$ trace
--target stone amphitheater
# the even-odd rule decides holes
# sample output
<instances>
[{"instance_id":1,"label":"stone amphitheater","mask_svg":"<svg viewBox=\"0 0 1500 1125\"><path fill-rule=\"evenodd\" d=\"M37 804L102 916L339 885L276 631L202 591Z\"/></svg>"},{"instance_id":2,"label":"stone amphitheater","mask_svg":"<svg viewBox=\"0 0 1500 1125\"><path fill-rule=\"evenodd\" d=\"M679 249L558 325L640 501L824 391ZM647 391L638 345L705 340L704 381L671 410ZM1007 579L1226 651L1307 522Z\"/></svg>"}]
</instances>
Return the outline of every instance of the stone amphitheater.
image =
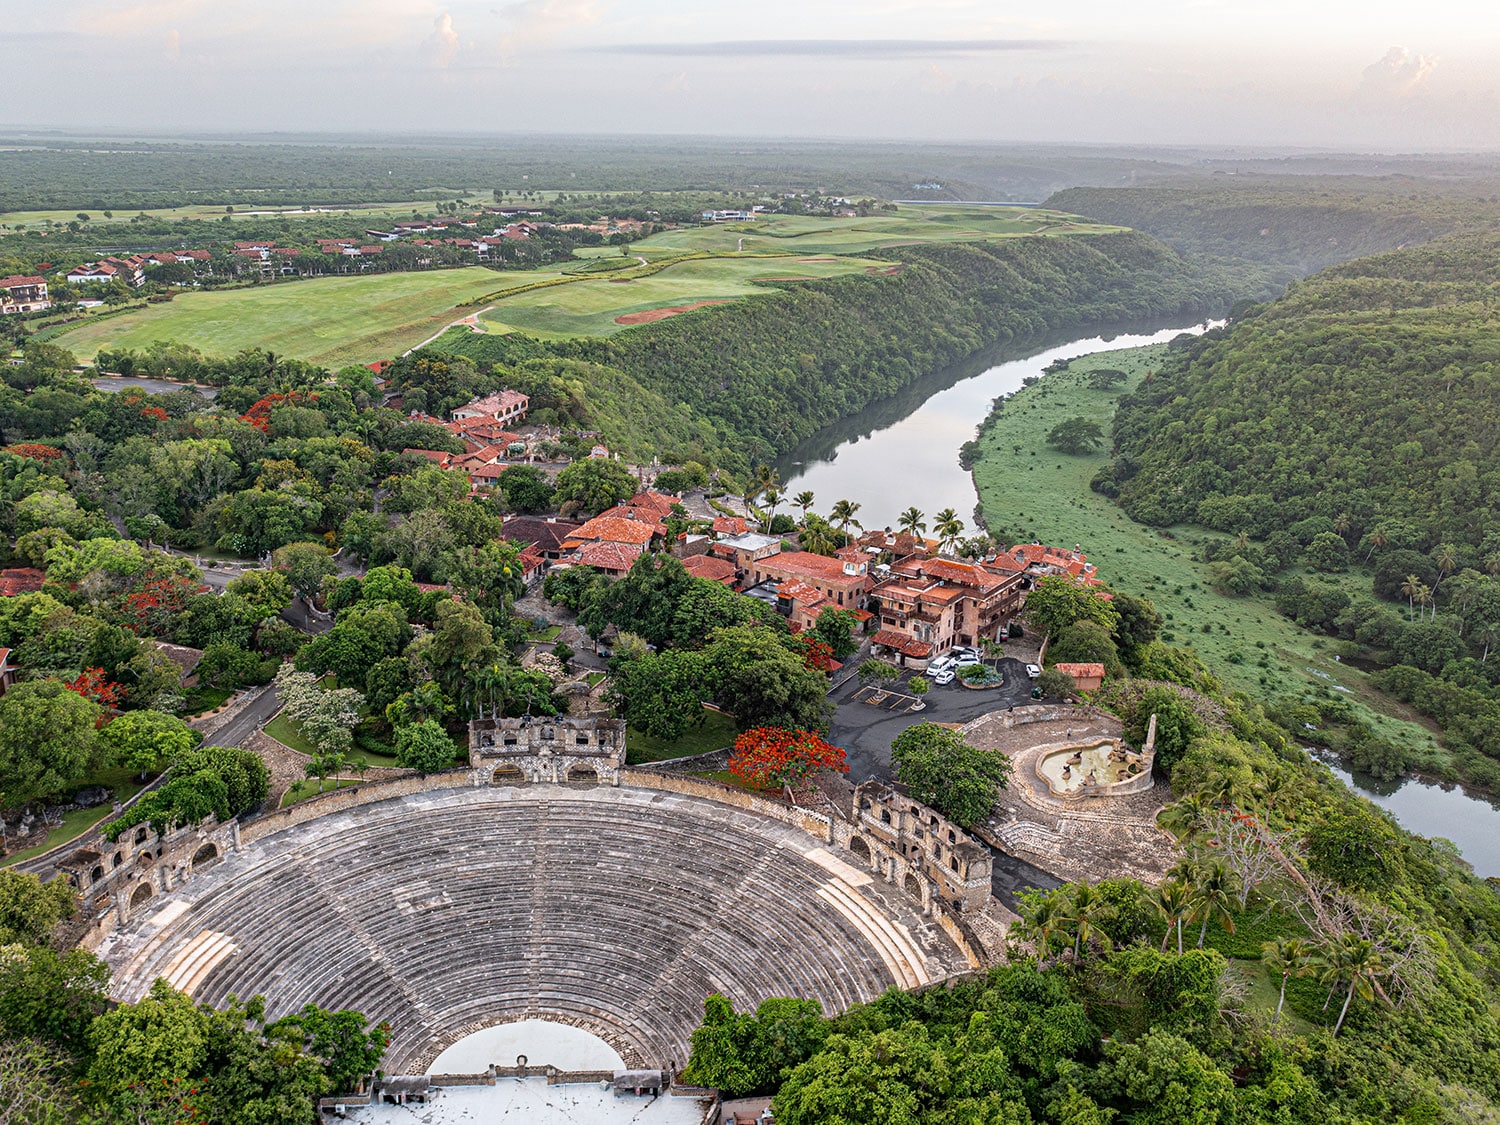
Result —
<instances>
[{"instance_id":1,"label":"stone amphitheater","mask_svg":"<svg viewBox=\"0 0 1500 1125\"><path fill-rule=\"evenodd\" d=\"M114 969L118 998L136 999L160 976L210 1004L261 993L275 1017L308 1003L357 1009L392 1026L394 1040L383 1065L388 1074L420 1072L442 1049L479 1028L532 1017L570 1024L598 1034L634 1066L681 1066L706 994L721 991L743 1009L780 994L817 998L830 1013L894 987L915 987L972 968L944 911L873 873L874 864L813 833L814 821L643 785L475 784L414 788L381 800L345 796L322 815L285 811L246 827L238 848L100 936L98 951Z\"/></svg>"}]
</instances>

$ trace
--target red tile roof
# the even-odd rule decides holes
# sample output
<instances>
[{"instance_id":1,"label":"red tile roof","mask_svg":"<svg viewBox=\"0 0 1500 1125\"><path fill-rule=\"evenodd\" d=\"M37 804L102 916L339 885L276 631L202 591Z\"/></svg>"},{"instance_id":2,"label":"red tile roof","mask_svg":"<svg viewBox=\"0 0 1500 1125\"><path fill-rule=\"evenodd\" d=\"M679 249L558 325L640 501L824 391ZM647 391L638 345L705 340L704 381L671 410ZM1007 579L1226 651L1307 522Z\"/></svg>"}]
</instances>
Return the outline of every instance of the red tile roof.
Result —
<instances>
[{"instance_id":1,"label":"red tile roof","mask_svg":"<svg viewBox=\"0 0 1500 1125\"><path fill-rule=\"evenodd\" d=\"M45 284L45 278L38 275L12 275L0 279L0 289L7 289L26 286L36 286Z\"/></svg>"},{"instance_id":2,"label":"red tile roof","mask_svg":"<svg viewBox=\"0 0 1500 1125\"><path fill-rule=\"evenodd\" d=\"M923 659L931 655L933 647L930 643L917 640L897 631L881 629L871 639L873 644L893 649L913 658Z\"/></svg>"},{"instance_id":3,"label":"red tile roof","mask_svg":"<svg viewBox=\"0 0 1500 1125\"><path fill-rule=\"evenodd\" d=\"M577 562L581 565L592 566L600 569L621 572L629 570L642 553L641 548L612 542L602 542L584 546L578 553Z\"/></svg>"},{"instance_id":4,"label":"red tile roof","mask_svg":"<svg viewBox=\"0 0 1500 1125\"><path fill-rule=\"evenodd\" d=\"M743 534L747 530L746 521L739 517L725 517L721 516L715 518L712 523L712 530L715 534L724 535L734 535Z\"/></svg>"},{"instance_id":5,"label":"red tile roof","mask_svg":"<svg viewBox=\"0 0 1500 1125\"><path fill-rule=\"evenodd\" d=\"M593 541L643 546L650 541L655 533L656 524L642 520L600 515L590 520L573 532L565 546Z\"/></svg>"},{"instance_id":6,"label":"red tile roof","mask_svg":"<svg viewBox=\"0 0 1500 1125\"><path fill-rule=\"evenodd\" d=\"M775 569L824 581L860 582L865 580L865 575L849 575L844 572L845 563L838 559L800 551L777 553L759 561L759 565L766 570Z\"/></svg>"},{"instance_id":7,"label":"red tile roof","mask_svg":"<svg viewBox=\"0 0 1500 1125\"><path fill-rule=\"evenodd\" d=\"M728 585L733 583L737 574L736 567L728 561L708 555L695 555L683 560L684 568L693 576L719 582Z\"/></svg>"},{"instance_id":8,"label":"red tile roof","mask_svg":"<svg viewBox=\"0 0 1500 1125\"><path fill-rule=\"evenodd\" d=\"M1087 679L1097 679L1102 680L1106 674L1105 666L1101 663L1067 662L1061 662L1054 665L1057 670L1064 672L1078 680Z\"/></svg>"}]
</instances>

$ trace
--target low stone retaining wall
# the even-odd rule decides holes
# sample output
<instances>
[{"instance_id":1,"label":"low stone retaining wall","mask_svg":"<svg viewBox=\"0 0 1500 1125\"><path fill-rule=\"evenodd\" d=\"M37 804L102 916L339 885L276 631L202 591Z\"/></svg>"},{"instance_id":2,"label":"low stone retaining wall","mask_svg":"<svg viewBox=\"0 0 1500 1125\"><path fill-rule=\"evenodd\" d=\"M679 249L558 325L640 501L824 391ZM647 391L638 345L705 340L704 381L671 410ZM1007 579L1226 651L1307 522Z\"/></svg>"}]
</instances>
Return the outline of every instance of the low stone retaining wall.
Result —
<instances>
[{"instance_id":1,"label":"low stone retaining wall","mask_svg":"<svg viewBox=\"0 0 1500 1125\"><path fill-rule=\"evenodd\" d=\"M203 734L205 743L210 744L214 734L240 715L243 711L256 702L268 691L273 690L275 684L266 684L240 693L218 709L205 715L197 717L188 723L191 727Z\"/></svg>"}]
</instances>

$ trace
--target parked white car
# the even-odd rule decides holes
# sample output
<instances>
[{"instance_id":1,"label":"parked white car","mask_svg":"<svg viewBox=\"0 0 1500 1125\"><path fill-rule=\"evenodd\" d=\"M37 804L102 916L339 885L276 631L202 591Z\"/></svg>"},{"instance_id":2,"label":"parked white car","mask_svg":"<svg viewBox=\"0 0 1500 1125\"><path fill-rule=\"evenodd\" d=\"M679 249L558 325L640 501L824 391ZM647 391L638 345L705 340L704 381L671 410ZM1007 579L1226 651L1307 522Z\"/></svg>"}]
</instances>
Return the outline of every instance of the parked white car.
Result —
<instances>
[{"instance_id":1,"label":"parked white car","mask_svg":"<svg viewBox=\"0 0 1500 1125\"><path fill-rule=\"evenodd\" d=\"M982 662L978 655L966 654L958 658L956 666L960 668L975 666L979 666Z\"/></svg>"},{"instance_id":2,"label":"parked white car","mask_svg":"<svg viewBox=\"0 0 1500 1125\"><path fill-rule=\"evenodd\" d=\"M1030 678L1035 679L1040 676L1042 669L1037 665L1029 662L1025 667L1027 673Z\"/></svg>"},{"instance_id":3,"label":"parked white car","mask_svg":"<svg viewBox=\"0 0 1500 1125\"><path fill-rule=\"evenodd\" d=\"M957 675L952 668L947 668L932 676L933 681L936 685L943 686L952 683Z\"/></svg>"},{"instance_id":4,"label":"parked white car","mask_svg":"<svg viewBox=\"0 0 1500 1125\"><path fill-rule=\"evenodd\" d=\"M952 671L955 666L956 662L951 656L944 656L933 660L926 669L925 674L934 678L943 672Z\"/></svg>"}]
</instances>

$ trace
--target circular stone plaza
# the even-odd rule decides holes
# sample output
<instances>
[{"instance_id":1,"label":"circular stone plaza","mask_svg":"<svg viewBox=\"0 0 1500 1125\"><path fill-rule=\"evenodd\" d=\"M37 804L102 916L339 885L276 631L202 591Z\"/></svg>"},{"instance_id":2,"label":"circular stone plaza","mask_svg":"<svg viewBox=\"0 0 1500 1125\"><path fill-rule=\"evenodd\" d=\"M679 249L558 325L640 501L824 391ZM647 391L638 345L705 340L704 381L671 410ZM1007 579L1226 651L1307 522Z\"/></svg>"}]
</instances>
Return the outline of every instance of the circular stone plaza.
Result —
<instances>
[{"instance_id":1,"label":"circular stone plaza","mask_svg":"<svg viewBox=\"0 0 1500 1125\"><path fill-rule=\"evenodd\" d=\"M263 994L273 1018L310 1003L358 1010L393 1029L383 1068L387 1074L421 1074L442 1052L482 1029L529 1019L568 1025L603 1039L629 1067L681 1068L707 994L720 991L745 1010L774 995L816 998L830 1014L896 987L915 987L970 969L976 960L941 902L917 892L898 855L834 829L835 819L788 809L712 784L434 783L429 780L359 787L246 823L222 857L154 896L138 890L127 920L99 936L98 951L114 970L116 996L136 1000L159 976L208 1004ZM533 1066L550 1063L536 1050L527 1053Z\"/></svg>"}]
</instances>

